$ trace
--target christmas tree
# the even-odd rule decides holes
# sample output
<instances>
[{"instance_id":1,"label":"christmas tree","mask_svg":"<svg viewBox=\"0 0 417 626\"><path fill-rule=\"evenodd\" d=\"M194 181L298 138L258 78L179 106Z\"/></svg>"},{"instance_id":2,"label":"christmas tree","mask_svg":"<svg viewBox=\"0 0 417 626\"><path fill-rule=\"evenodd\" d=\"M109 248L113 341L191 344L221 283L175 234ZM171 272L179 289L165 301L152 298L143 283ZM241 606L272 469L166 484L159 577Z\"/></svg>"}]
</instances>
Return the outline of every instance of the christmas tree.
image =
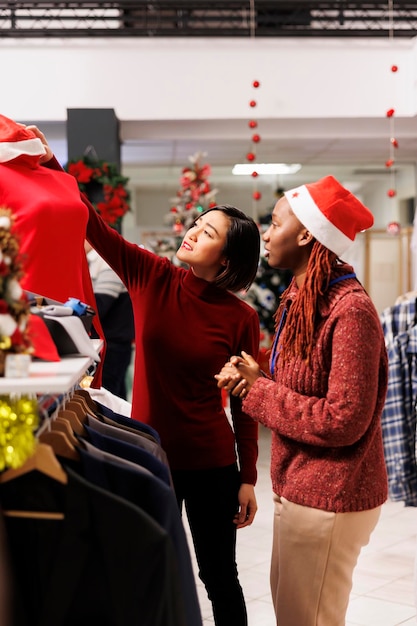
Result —
<instances>
[{"instance_id":1,"label":"christmas tree","mask_svg":"<svg viewBox=\"0 0 417 626\"><path fill-rule=\"evenodd\" d=\"M278 270L270 267L266 259L261 255L257 274L255 279L248 291L244 293L243 298L256 309L259 317L261 330L266 333L265 338L274 335L275 323L274 315L278 307L281 296L291 280L291 275L290 271Z\"/></svg>"},{"instance_id":2,"label":"christmas tree","mask_svg":"<svg viewBox=\"0 0 417 626\"><path fill-rule=\"evenodd\" d=\"M168 257L175 264L179 263L175 255L184 234L198 216L205 210L216 205L214 200L217 190L212 188L209 179L211 168L209 164L201 164L201 160L205 154L200 152L188 157L191 165L183 168L180 177L180 185L175 197L170 199L171 207L164 219L164 223L172 228L172 237L157 236L147 241L147 246L154 252L160 256Z\"/></svg>"},{"instance_id":3,"label":"christmas tree","mask_svg":"<svg viewBox=\"0 0 417 626\"><path fill-rule=\"evenodd\" d=\"M209 179L211 172L211 166L207 163L201 165L201 160L204 154L200 152L188 157L191 165L183 168L180 178L180 186L176 196L171 199L171 207L169 212L165 219L165 223L172 226L173 230L176 235L181 236L191 225L196 218L200 213L216 204L214 199L218 189L212 189Z\"/></svg>"},{"instance_id":4,"label":"christmas tree","mask_svg":"<svg viewBox=\"0 0 417 626\"><path fill-rule=\"evenodd\" d=\"M19 243L16 237L11 231L13 220L12 211L7 207L0 207L0 376L4 374L5 357L9 354L31 354L33 347L29 337L27 328L30 311L29 303L20 285L20 281L23 276L23 272L19 249Z\"/></svg>"}]
</instances>

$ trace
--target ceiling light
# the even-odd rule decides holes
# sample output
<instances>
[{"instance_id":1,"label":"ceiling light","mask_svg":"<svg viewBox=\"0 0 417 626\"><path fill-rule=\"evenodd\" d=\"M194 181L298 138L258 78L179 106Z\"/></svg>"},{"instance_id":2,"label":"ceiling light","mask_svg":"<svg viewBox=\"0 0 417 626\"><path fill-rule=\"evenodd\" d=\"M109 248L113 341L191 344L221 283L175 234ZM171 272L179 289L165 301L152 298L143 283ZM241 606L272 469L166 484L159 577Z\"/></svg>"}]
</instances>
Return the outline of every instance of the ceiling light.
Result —
<instances>
[{"instance_id":1,"label":"ceiling light","mask_svg":"<svg viewBox=\"0 0 417 626\"><path fill-rule=\"evenodd\" d=\"M270 163L246 163L244 164L235 164L232 171L233 175L252 175L255 170L258 175L294 174L301 169L301 164Z\"/></svg>"}]
</instances>

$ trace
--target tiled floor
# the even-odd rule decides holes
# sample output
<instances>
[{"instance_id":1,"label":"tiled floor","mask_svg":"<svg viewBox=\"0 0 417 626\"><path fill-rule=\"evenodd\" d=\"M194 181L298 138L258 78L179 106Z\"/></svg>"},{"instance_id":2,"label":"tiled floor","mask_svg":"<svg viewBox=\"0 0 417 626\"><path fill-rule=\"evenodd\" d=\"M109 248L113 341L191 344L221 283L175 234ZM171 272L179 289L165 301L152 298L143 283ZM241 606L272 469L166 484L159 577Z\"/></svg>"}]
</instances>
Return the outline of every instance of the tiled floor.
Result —
<instances>
[{"instance_id":1,"label":"tiled floor","mask_svg":"<svg viewBox=\"0 0 417 626\"><path fill-rule=\"evenodd\" d=\"M416 624L414 565L417 546L417 508L405 506L399 502L389 502L384 505L381 517L368 546L362 551L354 576L354 582L345 626L395 626ZM260 455L258 467L259 476L256 492L259 507L253 526L238 531L238 563L241 582L247 602L249 626L276 626L269 591L269 565L273 509L269 473L269 431L262 428L260 435ZM211 608L201 583L196 578L204 622L204 626L214 626Z\"/></svg>"}]
</instances>

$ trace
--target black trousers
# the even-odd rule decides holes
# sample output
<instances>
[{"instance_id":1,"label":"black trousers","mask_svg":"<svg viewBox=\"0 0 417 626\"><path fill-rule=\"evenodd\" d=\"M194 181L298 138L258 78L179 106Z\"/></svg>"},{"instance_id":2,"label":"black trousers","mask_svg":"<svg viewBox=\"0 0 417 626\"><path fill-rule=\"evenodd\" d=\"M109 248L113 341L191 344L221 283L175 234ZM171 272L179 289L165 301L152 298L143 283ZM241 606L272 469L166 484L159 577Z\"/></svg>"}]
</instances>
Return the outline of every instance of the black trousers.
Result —
<instances>
[{"instance_id":1,"label":"black trousers","mask_svg":"<svg viewBox=\"0 0 417 626\"><path fill-rule=\"evenodd\" d=\"M205 586L213 608L213 614L216 626L247 626L247 615L244 597L238 577L236 561L236 527L232 520L238 509L238 491L241 484L237 465L222 468L194 471L171 471L177 499L180 510L185 506L199 569L199 576Z\"/></svg>"},{"instance_id":2,"label":"black trousers","mask_svg":"<svg viewBox=\"0 0 417 626\"><path fill-rule=\"evenodd\" d=\"M130 365L132 352L132 344L129 342L122 343L108 342L107 344L102 373L102 386L115 395L125 400L127 399L126 377L127 371Z\"/></svg>"}]
</instances>

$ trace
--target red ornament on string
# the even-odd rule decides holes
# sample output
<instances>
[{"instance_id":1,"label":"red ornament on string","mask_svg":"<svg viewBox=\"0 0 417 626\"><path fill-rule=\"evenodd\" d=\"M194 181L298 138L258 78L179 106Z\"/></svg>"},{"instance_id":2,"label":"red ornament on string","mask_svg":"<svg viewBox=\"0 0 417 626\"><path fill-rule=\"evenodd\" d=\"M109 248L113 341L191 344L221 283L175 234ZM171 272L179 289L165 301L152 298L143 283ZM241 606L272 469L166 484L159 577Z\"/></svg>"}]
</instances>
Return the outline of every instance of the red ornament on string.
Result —
<instances>
[{"instance_id":1,"label":"red ornament on string","mask_svg":"<svg viewBox=\"0 0 417 626\"><path fill-rule=\"evenodd\" d=\"M249 102L249 106L253 108L254 106L255 108L257 104L255 100L252 100Z\"/></svg>"},{"instance_id":2,"label":"red ornament on string","mask_svg":"<svg viewBox=\"0 0 417 626\"><path fill-rule=\"evenodd\" d=\"M395 138L391 138L391 144L392 144L394 148L398 148L398 142Z\"/></svg>"},{"instance_id":3,"label":"red ornament on string","mask_svg":"<svg viewBox=\"0 0 417 626\"><path fill-rule=\"evenodd\" d=\"M392 235L397 235L400 233L401 227L399 223L397 222L390 222L387 226L387 232Z\"/></svg>"},{"instance_id":4,"label":"red ornament on string","mask_svg":"<svg viewBox=\"0 0 417 626\"><path fill-rule=\"evenodd\" d=\"M253 86L254 88L258 88L260 86L260 82L256 80L254 81L253 82Z\"/></svg>"},{"instance_id":5,"label":"red ornament on string","mask_svg":"<svg viewBox=\"0 0 417 626\"><path fill-rule=\"evenodd\" d=\"M396 196L396 191L393 189L389 189L387 193L388 197L392 198Z\"/></svg>"},{"instance_id":6,"label":"red ornament on string","mask_svg":"<svg viewBox=\"0 0 417 626\"><path fill-rule=\"evenodd\" d=\"M248 122L248 126L253 129L257 127L258 124L257 121L253 120L251 120Z\"/></svg>"},{"instance_id":7,"label":"red ornament on string","mask_svg":"<svg viewBox=\"0 0 417 626\"><path fill-rule=\"evenodd\" d=\"M246 159L251 162L255 160L255 154L251 152L249 152L248 154L247 152Z\"/></svg>"},{"instance_id":8,"label":"red ornament on string","mask_svg":"<svg viewBox=\"0 0 417 626\"><path fill-rule=\"evenodd\" d=\"M392 65L391 67L391 71L394 73L398 71L398 66L396 65Z\"/></svg>"},{"instance_id":9,"label":"red ornament on string","mask_svg":"<svg viewBox=\"0 0 417 626\"><path fill-rule=\"evenodd\" d=\"M389 109L386 113L386 115L389 119L389 117L393 117L395 112L396 111L393 108Z\"/></svg>"},{"instance_id":10,"label":"red ornament on string","mask_svg":"<svg viewBox=\"0 0 417 626\"><path fill-rule=\"evenodd\" d=\"M258 173L257 171L253 171L251 175L253 178L257 178L258 177Z\"/></svg>"},{"instance_id":11,"label":"red ornament on string","mask_svg":"<svg viewBox=\"0 0 417 626\"><path fill-rule=\"evenodd\" d=\"M262 195L259 191L255 191L254 193L253 191L253 199L257 201L261 199Z\"/></svg>"},{"instance_id":12,"label":"red ornament on string","mask_svg":"<svg viewBox=\"0 0 417 626\"><path fill-rule=\"evenodd\" d=\"M255 134L252 136L252 140L255 144L256 143L260 142L261 138L259 134Z\"/></svg>"},{"instance_id":13,"label":"red ornament on string","mask_svg":"<svg viewBox=\"0 0 417 626\"><path fill-rule=\"evenodd\" d=\"M385 163L385 164L387 168L392 167L392 166L394 163L394 159L388 159Z\"/></svg>"}]
</instances>

